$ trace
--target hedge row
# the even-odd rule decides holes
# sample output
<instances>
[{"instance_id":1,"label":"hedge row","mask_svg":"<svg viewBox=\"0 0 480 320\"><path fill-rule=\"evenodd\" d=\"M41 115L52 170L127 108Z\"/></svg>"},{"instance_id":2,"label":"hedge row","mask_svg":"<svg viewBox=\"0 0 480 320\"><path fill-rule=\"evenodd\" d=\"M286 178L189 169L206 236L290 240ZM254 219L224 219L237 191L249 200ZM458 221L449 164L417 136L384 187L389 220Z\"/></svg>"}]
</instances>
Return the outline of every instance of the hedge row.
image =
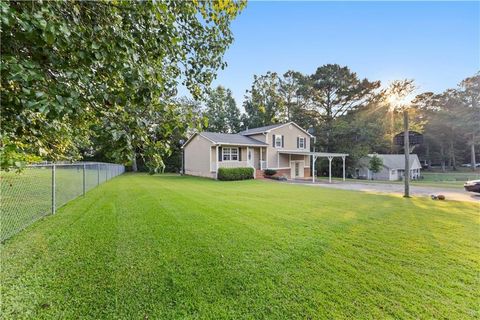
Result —
<instances>
[{"instance_id":1,"label":"hedge row","mask_svg":"<svg viewBox=\"0 0 480 320\"><path fill-rule=\"evenodd\" d=\"M219 168L218 171L218 180L227 181L253 179L254 171L254 169L250 167L239 167L237 168Z\"/></svg>"}]
</instances>

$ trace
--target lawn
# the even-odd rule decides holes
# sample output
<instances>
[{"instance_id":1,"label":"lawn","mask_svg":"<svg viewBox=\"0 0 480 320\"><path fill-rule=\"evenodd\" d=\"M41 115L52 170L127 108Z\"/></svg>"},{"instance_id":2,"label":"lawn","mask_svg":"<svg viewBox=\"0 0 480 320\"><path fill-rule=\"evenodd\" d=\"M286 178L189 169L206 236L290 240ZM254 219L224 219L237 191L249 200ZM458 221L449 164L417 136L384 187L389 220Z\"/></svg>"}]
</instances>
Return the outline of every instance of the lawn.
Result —
<instances>
[{"instance_id":1,"label":"lawn","mask_svg":"<svg viewBox=\"0 0 480 320\"><path fill-rule=\"evenodd\" d=\"M73 318L92 319L275 318L279 319L306 318L382 319L441 318L460 319L479 318L480 216L478 204L432 201L426 198L405 199L398 197L258 181L220 182L200 178L127 174L113 179L59 209L56 215L44 218L2 244L0 276L2 293L1 312L4 318L66 319Z\"/></svg>"}]
</instances>

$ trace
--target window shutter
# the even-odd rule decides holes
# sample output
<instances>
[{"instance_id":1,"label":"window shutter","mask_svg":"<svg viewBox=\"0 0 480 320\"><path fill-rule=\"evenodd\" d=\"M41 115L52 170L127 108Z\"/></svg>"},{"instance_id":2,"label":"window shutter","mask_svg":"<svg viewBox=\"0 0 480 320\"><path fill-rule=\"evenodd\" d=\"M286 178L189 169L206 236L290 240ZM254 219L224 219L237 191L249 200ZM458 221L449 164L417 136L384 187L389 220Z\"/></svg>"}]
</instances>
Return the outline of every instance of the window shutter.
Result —
<instances>
[{"instance_id":1,"label":"window shutter","mask_svg":"<svg viewBox=\"0 0 480 320\"><path fill-rule=\"evenodd\" d=\"M220 147L218 148L219 152L218 157L218 161L221 162L222 160L222 147Z\"/></svg>"},{"instance_id":2,"label":"window shutter","mask_svg":"<svg viewBox=\"0 0 480 320\"><path fill-rule=\"evenodd\" d=\"M239 147L238 150L238 160L241 161L242 161L242 155L241 157L242 153L242 148Z\"/></svg>"},{"instance_id":3,"label":"window shutter","mask_svg":"<svg viewBox=\"0 0 480 320\"><path fill-rule=\"evenodd\" d=\"M275 138L276 140L275 135L272 135L272 139L273 143L272 144L274 148L275 146Z\"/></svg>"},{"instance_id":4,"label":"window shutter","mask_svg":"<svg viewBox=\"0 0 480 320\"><path fill-rule=\"evenodd\" d=\"M299 147L299 139L301 138L297 137L297 150Z\"/></svg>"},{"instance_id":5,"label":"window shutter","mask_svg":"<svg viewBox=\"0 0 480 320\"><path fill-rule=\"evenodd\" d=\"M284 148L284 137L282 134L281 138L282 136L282 148Z\"/></svg>"}]
</instances>

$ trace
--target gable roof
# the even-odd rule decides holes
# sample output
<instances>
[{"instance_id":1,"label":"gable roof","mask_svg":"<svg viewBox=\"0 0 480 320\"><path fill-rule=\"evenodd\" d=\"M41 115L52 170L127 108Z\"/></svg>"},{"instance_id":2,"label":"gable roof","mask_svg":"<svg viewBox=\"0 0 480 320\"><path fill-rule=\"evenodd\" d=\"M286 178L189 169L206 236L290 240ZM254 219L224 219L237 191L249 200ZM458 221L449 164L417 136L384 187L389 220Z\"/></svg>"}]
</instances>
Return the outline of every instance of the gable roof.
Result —
<instances>
[{"instance_id":1,"label":"gable roof","mask_svg":"<svg viewBox=\"0 0 480 320\"><path fill-rule=\"evenodd\" d=\"M282 127L290 124L295 126L302 131L311 137L314 137L309 132L305 130L293 121L290 121L290 122L278 124L274 124L272 125L255 128L249 129L239 132L239 134L244 135L250 135L263 133L268 132L274 129Z\"/></svg>"},{"instance_id":2,"label":"gable roof","mask_svg":"<svg viewBox=\"0 0 480 320\"><path fill-rule=\"evenodd\" d=\"M378 157L383 160L383 166L390 169L404 169L405 167L405 155L403 154L375 154ZM410 154L410 169L420 169L421 165L419 160L417 154ZM367 156L372 157L375 155L373 154L370 154Z\"/></svg>"},{"instance_id":3,"label":"gable roof","mask_svg":"<svg viewBox=\"0 0 480 320\"><path fill-rule=\"evenodd\" d=\"M279 124L274 124L272 125L255 128L249 129L239 132L239 134L244 135L256 134L265 132L270 131L270 130L284 125L283 123Z\"/></svg>"},{"instance_id":4,"label":"gable roof","mask_svg":"<svg viewBox=\"0 0 480 320\"><path fill-rule=\"evenodd\" d=\"M199 135L205 138L215 144L224 145L232 145L255 146L267 146L268 144L246 136L238 134L232 134L209 132L199 132L201 133L196 133L191 136L184 144L182 148L186 146L193 138L194 136Z\"/></svg>"}]
</instances>

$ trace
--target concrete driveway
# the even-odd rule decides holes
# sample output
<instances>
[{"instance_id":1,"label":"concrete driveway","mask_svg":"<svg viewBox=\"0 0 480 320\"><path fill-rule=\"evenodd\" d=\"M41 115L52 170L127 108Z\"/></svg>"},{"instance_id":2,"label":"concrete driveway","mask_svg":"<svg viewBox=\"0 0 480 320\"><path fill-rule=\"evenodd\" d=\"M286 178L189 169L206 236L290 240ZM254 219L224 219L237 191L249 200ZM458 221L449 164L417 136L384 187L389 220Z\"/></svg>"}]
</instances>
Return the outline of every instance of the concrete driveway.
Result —
<instances>
[{"instance_id":1,"label":"concrete driveway","mask_svg":"<svg viewBox=\"0 0 480 320\"><path fill-rule=\"evenodd\" d=\"M287 183L308 185L318 187L332 188L346 190L352 190L375 193L381 193L403 195L404 188L403 184L376 183L346 182L341 182L335 181L331 184L323 181L314 183L307 181L295 180L293 181L288 181ZM478 203L480 206L480 194L468 192L451 188L420 186L410 186L410 194L413 196L425 196L430 197L432 194L437 195L441 194L446 196L446 200L466 201Z\"/></svg>"}]
</instances>

